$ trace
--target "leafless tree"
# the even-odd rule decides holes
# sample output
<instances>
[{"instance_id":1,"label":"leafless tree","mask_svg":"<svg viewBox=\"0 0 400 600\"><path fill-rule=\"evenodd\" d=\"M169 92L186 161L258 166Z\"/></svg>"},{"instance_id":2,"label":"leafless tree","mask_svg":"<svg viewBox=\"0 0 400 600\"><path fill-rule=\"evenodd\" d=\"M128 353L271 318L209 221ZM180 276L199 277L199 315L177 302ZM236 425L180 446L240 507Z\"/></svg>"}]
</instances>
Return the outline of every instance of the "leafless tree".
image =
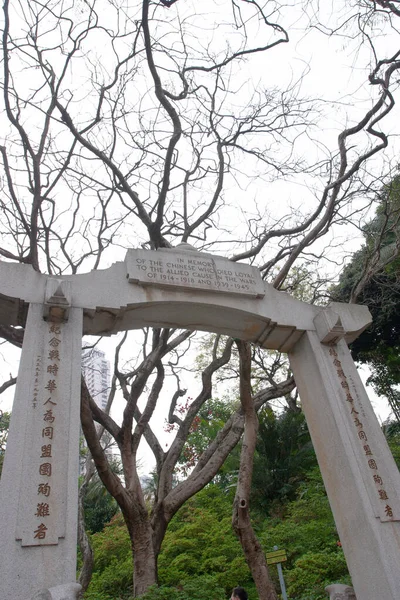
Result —
<instances>
[{"instance_id":1,"label":"leafless tree","mask_svg":"<svg viewBox=\"0 0 400 600\"><path fill-rule=\"evenodd\" d=\"M131 4L115 0L33 0L29 3L4 1L3 66L1 220L0 256L5 260L29 264L36 270L52 274L76 273L107 266L132 246L156 249L184 242L254 264L276 288L293 291L294 281L328 252L319 243L338 223L346 223L355 210L352 203L367 179L366 163L389 145L384 128L385 119L393 109L397 74L400 66L399 51L387 56L376 54L367 78L372 91L367 108L341 130L336 147L328 147L322 159L301 149L311 147L315 136L309 132L323 115L323 101L300 97L304 72L283 89L268 83L268 60L276 60L280 47L289 43L289 33L284 24L294 8L275 1L235 0L194 2L190 0L134 0ZM104 485L117 500L126 521L135 558L134 593L138 596L157 580L157 558L168 523L182 504L211 480L244 432L247 408L238 406L186 479L174 484L174 471L198 411L211 396L214 375L231 360L233 340L216 341L202 372L200 389L182 415L177 410L177 399L183 396L179 376L174 394L163 385L187 350L192 332L167 329L143 332L143 345L133 367L115 361L115 381L126 402L120 423L96 405L82 381L82 425L93 460ZM267 200L251 203L251 185L300 176L316 190L310 206L298 205L281 216ZM295 385L272 361L251 400L255 410L274 398L288 396ZM157 487L152 509L148 510L137 469L139 443L145 438L156 459ZM166 451L150 425L155 407L169 395L169 422L176 425L176 436ZM123 481L113 473L99 440L96 422L114 438L120 449L124 473ZM394 21L398 16L395 2L364 2L359 3L366 16L382 9ZM0 336L20 348L24 329L1 326ZM367 39L373 44L373 22ZM248 494L249 478L240 493ZM323 135L316 141L319 149L323 147Z\"/></svg>"}]
</instances>

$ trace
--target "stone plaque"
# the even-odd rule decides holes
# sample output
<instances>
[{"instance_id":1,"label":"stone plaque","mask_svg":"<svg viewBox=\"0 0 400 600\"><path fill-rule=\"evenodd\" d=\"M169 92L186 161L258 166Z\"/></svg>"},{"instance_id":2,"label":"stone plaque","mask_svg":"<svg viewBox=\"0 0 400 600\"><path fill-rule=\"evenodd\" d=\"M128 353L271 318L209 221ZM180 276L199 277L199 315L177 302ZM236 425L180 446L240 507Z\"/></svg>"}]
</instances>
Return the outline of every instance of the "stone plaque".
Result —
<instances>
[{"instance_id":1,"label":"stone plaque","mask_svg":"<svg viewBox=\"0 0 400 600\"><path fill-rule=\"evenodd\" d=\"M161 249L156 251L136 250L129 250L126 257L127 275L129 281L137 284L171 288L204 290L209 292L235 294L256 298L265 297L264 284L258 269L249 265L233 262L224 258L194 251L174 249Z\"/></svg>"}]
</instances>

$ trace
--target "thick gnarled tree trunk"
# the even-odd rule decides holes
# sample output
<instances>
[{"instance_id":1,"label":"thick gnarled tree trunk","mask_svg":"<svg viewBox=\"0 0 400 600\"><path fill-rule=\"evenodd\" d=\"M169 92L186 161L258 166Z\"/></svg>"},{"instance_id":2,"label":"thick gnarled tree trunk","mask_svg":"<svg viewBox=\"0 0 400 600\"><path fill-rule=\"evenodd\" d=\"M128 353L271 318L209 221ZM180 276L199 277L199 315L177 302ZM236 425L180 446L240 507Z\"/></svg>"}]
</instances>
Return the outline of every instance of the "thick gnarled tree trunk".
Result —
<instances>
[{"instance_id":1,"label":"thick gnarled tree trunk","mask_svg":"<svg viewBox=\"0 0 400 600\"><path fill-rule=\"evenodd\" d=\"M130 516L129 525L125 517L127 524L130 537L133 559L133 597L139 597L145 593L149 587L158 583L157 576L157 556L154 548L152 539L153 535L151 525L147 516L143 516L144 518L138 520L137 515L134 517Z\"/></svg>"}]
</instances>

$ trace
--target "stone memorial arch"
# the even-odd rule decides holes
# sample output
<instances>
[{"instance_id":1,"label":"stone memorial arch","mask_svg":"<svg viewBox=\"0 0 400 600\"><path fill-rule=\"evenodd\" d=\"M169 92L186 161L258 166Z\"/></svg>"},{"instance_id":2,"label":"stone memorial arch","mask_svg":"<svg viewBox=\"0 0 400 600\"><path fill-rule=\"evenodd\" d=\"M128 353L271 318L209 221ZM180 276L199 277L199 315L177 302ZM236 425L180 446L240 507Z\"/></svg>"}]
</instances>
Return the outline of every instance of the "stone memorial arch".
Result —
<instances>
[{"instance_id":1,"label":"stone memorial arch","mask_svg":"<svg viewBox=\"0 0 400 600\"><path fill-rule=\"evenodd\" d=\"M400 593L400 483L399 474L347 347L371 321L367 307L334 303L324 309L301 302L263 282L257 269L181 245L176 248L155 251L129 250L125 260L105 270L56 278L35 272L30 266L0 262L0 324L25 325L25 334L0 492L1 555L0 596L1 600L29 600L40 590L54 588L45 598L75 598L76 561L80 383L82 334L105 335L146 326L187 328L217 332L250 341L264 348L280 350L288 354L358 600L398 600Z\"/></svg>"}]
</instances>

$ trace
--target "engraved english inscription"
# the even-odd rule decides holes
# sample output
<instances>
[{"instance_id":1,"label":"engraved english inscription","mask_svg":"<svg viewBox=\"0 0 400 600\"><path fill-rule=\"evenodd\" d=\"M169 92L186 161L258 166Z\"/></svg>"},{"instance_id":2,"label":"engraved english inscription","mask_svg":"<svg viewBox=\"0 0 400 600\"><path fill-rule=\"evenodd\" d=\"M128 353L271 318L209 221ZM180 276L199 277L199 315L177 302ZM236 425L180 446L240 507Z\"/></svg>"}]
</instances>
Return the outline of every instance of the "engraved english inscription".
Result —
<instances>
[{"instance_id":1,"label":"engraved english inscription","mask_svg":"<svg viewBox=\"0 0 400 600\"><path fill-rule=\"evenodd\" d=\"M262 298L264 294L264 285L258 269L249 265L233 262L221 257L217 257L195 252L181 252L163 249L155 251L129 250L126 259L129 282L145 285L152 285L175 288L202 289L210 292L236 294L245 296Z\"/></svg>"}]
</instances>

